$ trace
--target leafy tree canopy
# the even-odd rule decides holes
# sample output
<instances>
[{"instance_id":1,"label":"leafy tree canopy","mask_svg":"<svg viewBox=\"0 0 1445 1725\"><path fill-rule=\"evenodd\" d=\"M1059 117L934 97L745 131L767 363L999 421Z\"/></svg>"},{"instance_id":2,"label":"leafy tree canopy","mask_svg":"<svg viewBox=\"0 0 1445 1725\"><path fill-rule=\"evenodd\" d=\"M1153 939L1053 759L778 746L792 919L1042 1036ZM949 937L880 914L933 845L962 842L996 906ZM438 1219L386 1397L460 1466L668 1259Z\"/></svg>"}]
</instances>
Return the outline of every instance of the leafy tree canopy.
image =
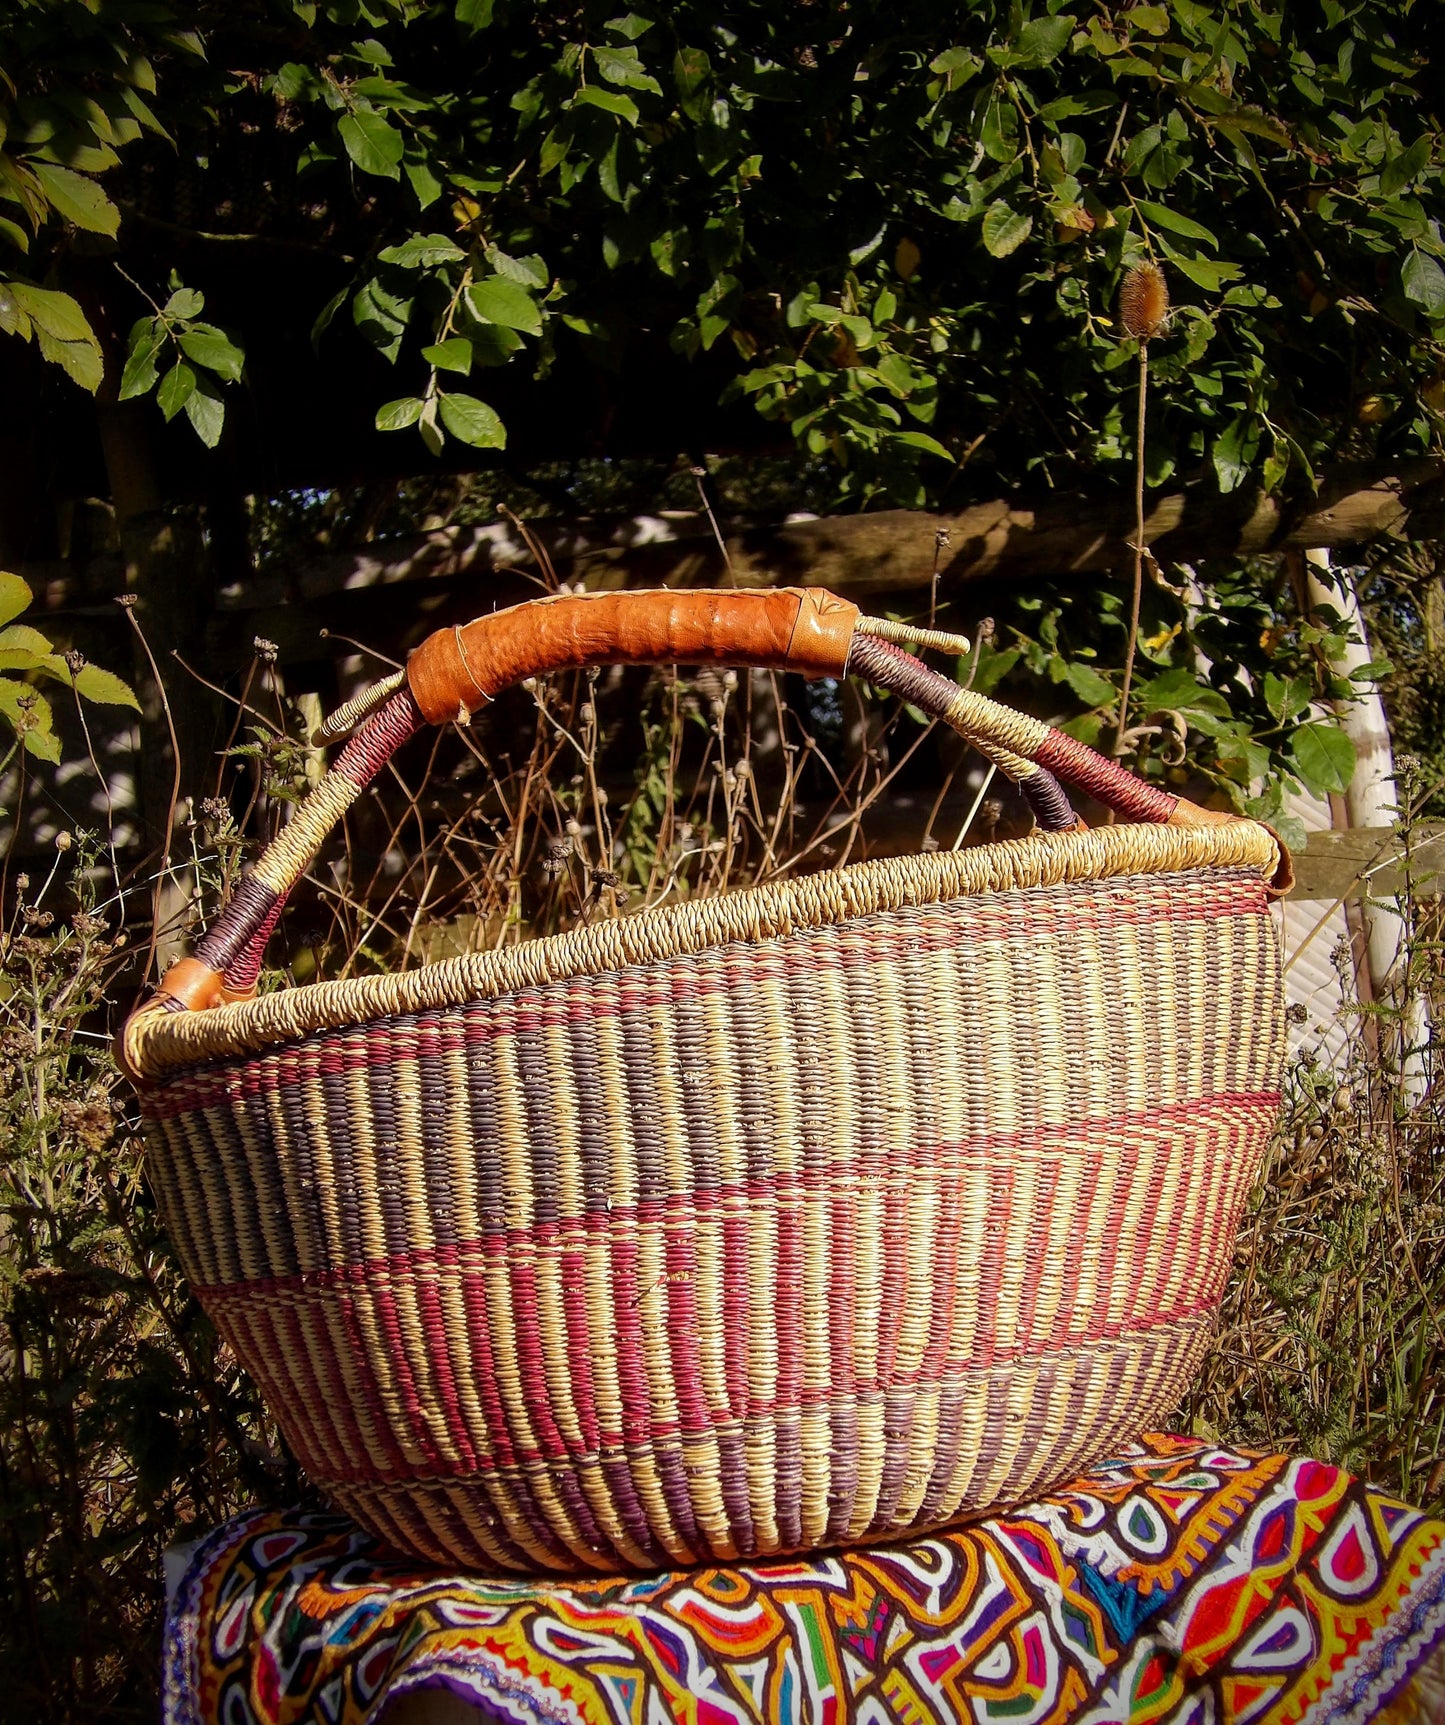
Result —
<instances>
[{"instance_id":1,"label":"leafy tree canopy","mask_svg":"<svg viewBox=\"0 0 1445 1725\"><path fill-rule=\"evenodd\" d=\"M1287 7L1228 0L1117 7L1044 0L944 8L929 0L645 6L521 4L516 0L13 0L0 31L0 326L94 391L105 376L215 445L236 391L285 318L305 320L323 346L365 343L390 362L394 381L373 403L378 428L440 449L504 447L498 376L605 367L639 391L663 346L698 364L700 386L755 408L836 469L839 496L919 504L961 494L963 469L1010 483L1057 484L1129 456L1128 360L1114 308L1122 270L1147 255L1165 267L1176 308L1169 339L1156 343L1150 479L1203 466L1226 492L1253 478L1272 488L1340 455L1402 454L1437 445L1445 393L1445 144L1429 105L1424 6L1341 0ZM245 231L273 240L277 291L251 314L217 325L196 286L127 268L131 236L144 224L227 239ZM299 307L285 291L288 244L337 254L341 290Z\"/></svg>"},{"instance_id":2,"label":"leafy tree canopy","mask_svg":"<svg viewBox=\"0 0 1445 1725\"><path fill-rule=\"evenodd\" d=\"M1306 487L1326 462L1437 450L1445 404L1445 147L1430 85L1426 5L1340 0L1288 6L1230 0L1114 6L1051 0L941 7L933 0L644 4L447 0L11 0L0 35L0 328L86 388L142 399L213 447L244 391L322 450L361 412L402 473L431 463L484 465L512 439L535 452L581 417L604 450L618 403L648 426L665 378L701 403L697 449L745 423L832 475L836 502L950 505L1000 488L1124 483L1132 458L1135 355L1116 310L1123 272L1149 258L1163 267L1175 300L1172 325L1153 341L1147 475L1201 474L1221 491ZM1069 729L1091 741L1136 737L1135 765L1155 777L1203 772L1223 800L1278 819L1284 784L1341 789L1354 754L1320 707L1352 696L1338 615L1301 615L1275 582L1238 569L1212 572L1207 592L1149 583L1137 651L1148 661L1125 700L1117 668L1128 622L1116 583L1017 596L1008 634L973 667L980 688L1025 670L1057 687Z\"/></svg>"}]
</instances>

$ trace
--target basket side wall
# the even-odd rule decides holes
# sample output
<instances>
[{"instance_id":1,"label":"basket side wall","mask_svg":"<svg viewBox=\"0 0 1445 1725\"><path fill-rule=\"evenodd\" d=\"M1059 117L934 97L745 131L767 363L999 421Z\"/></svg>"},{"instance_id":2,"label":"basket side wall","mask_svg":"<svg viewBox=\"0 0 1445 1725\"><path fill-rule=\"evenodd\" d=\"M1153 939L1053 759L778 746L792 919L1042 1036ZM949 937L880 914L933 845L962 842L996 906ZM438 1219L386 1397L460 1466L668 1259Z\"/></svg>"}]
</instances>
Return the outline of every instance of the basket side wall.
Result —
<instances>
[{"instance_id":1,"label":"basket side wall","mask_svg":"<svg viewBox=\"0 0 1445 1725\"><path fill-rule=\"evenodd\" d=\"M1203 1350L1229 1267L1235 1226L1275 1115L1281 1047L1278 958L1257 873L1201 870L994 894L906 908L348 1029L179 1074L149 1094L152 1178L189 1274L318 1484L394 1542L435 1560L563 1570L731 1559L895 1534L1039 1491L1135 1434L1179 1397Z\"/></svg>"}]
</instances>

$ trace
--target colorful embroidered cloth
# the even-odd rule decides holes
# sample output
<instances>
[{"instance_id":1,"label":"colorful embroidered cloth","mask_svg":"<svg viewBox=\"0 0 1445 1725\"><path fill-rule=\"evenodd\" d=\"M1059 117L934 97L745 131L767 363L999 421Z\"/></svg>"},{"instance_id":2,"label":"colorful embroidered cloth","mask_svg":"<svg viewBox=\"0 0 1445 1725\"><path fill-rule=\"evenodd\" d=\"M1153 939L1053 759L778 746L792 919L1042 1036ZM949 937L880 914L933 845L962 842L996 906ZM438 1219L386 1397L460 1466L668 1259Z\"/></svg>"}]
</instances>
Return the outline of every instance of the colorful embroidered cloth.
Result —
<instances>
[{"instance_id":1,"label":"colorful embroidered cloth","mask_svg":"<svg viewBox=\"0 0 1445 1725\"><path fill-rule=\"evenodd\" d=\"M581 1582L464 1578L405 1565L340 1517L293 1511L242 1515L197 1547L174 1599L166 1631L164 1725L364 1725L403 1693L445 1687L492 1721L578 1725L732 1725L737 1722L1077 1725L1153 1722L1163 1725L1361 1725L1380 1718L1445 1718L1445 1696L1433 1687L1445 1662L1445 1527L1321 1462L1223 1450L1192 1440L1151 1435L1046 1499L942 1535L798 1561Z\"/></svg>"}]
</instances>

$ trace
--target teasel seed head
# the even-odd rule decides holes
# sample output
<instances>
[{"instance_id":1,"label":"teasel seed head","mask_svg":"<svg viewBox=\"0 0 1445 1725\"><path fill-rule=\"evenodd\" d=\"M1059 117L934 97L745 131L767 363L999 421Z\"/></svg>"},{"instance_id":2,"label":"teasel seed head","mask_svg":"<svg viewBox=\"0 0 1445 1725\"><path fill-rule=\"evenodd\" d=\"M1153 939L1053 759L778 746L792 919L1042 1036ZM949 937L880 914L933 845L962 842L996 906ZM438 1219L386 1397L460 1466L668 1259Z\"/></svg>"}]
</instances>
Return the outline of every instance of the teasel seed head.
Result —
<instances>
[{"instance_id":1,"label":"teasel seed head","mask_svg":"<svg viewBox=\"0 0 1445 1725\"><path fill-rule=\"evenodd\" d=\"M1132 267L1126 274L1120 293L1119 306L1122 321L1127 334L1146 342L1159 333L1167 323L1169 311L1169 293L1162 270L1153 261Z\"/></svg>"}]
</instances>

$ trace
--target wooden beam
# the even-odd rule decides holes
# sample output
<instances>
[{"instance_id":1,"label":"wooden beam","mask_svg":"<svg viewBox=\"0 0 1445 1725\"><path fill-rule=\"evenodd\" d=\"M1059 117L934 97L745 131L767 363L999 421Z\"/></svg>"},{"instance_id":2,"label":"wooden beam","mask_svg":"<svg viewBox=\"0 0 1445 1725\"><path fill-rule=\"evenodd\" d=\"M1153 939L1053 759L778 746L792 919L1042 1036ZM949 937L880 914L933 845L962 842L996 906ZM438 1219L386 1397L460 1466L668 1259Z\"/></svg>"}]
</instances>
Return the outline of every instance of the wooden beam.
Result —
<instances>
[{"instance_id":1,"label":"wooden beam","mask_svg":"<svg viewBox=\"0 0 1445 1725\"><path fill-rule=\"evenodd\" d=\"M724 553L707 517L687 510L626 518L535 521L530 527L561 577L590 587L802 584L827 586L853 597L903 595L928 589L937 545L943 592L983 579L1053 579L1123 567L1133 526L1133 501L1120 492L1101 496L1054 495L1035 500L997 499L949 514L899 510L829 517L796 516L780 521L724 524ZM1198 482L1153 494L1145 524L1148 541L1161 562L1200 562L1301 548L1344 549L1386 534L1415 538L1445 536L1445 460L1425 457L1390 468L1341 467L1324 474L1316 494L1287 502L1250 491L1221 497L1211 483ZM248 613L408 582L477 584L478 598L495 599L497 576L519 584L538 564L522 535L506 522L455 527L302 558L268 580L254 579L220 597L220 609ZM69 565L35 563L19 569L52 608L65 607L86 584ZM107 569L88 569L89 586L103 591Z\"/></svg>"},{"instance_id":2,"label":"wooden beam","mask_svg":"<svg viewBox=\"0 0 1445 1725\"><path fill-rule=\"evenodd\" d=\"M1412 832L1407 862L1404 843L1396 830L1388 828L1353 828L1309 833L1306 850L1294 853L1297 883L1290 897L1303 900L1332 901L1366 896L1387 901L1405 892L1407 885L1417 898L1445 894L1445 821L1420 822Z\"/></svg>"},{"instance_id":3,"label":"wooden beam","mask_svg":"<svg viewBox=\"0 0 1445 1725\"><path fill-rule=\"evenodd\" d=\"M986 577L1037 578L1105 571L1123 565L1133 527L1133 500L1121 493L1101 497L1055 496L1033 501L998 499L952 513L892 511L724 526L725 560L707 518L695 512L670 512L618 520L538 521L531 527L561 577L598 589L628 585L823 585L847 594L904 593L927 589L940 536L939 580L946 589ZM1325 475L1315 496L1290 502L1249 492L1221 497L1210 482L1154 493L1145 523L1149 543L1161 561L1203 561L1305 547L1345 548L1387 533L1417 538L1445 533L1445 461L1421 458L1390 469L1342 467ZM484 526L461 526L305 560L288 573L291 597L319 599L345 590L536 568L536 558L509 523ZM257 591L247 609L269 599Z\"/></svg>"}]
</instances>

